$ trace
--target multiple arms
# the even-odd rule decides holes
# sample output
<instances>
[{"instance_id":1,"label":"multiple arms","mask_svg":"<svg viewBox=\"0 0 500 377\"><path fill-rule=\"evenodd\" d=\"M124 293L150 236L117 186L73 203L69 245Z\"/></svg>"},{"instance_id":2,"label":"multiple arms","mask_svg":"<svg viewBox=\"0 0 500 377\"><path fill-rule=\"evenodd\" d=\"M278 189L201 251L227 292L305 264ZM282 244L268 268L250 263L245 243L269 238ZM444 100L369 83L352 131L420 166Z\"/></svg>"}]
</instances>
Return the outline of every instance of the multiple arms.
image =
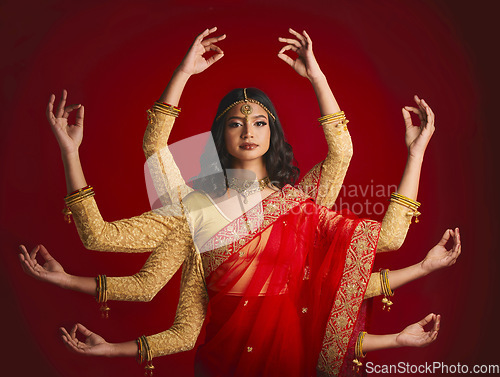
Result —
<instances>
[{"instance_id":1,"label":"multiple arms","mask_svg":"<svg viewBox=\"0 0 500 377\"><path fill-rule=\"evenodd\" d=\"M189 246L179 247L180 252L170 255L162 244L166 234L185 233L186 223L182 217L164 216L151 212L129 219L107 224L101 217L94 200L90 198L72 206L72 211L83 242L87 248L106 251L154 251L140 272L132 277L108 278L108 288L115 294L108 294L111 300L149 300L166 283L184 259L181 296L174 324L167 332L148 337L155 356L187 350L193 347L204 319L207 299L198 254L184 255ZM47 110L47 117L61 149L68 193L87 186L77 151L82 140L84 109L81 105L65 106L67 94L64 90L62 98L54 114L55 95L51 96ZM402 111L407 129L406 138L409 154L407 165L397 193L416 200L420 170L426 146L434 130L434 115L424 100L415 97L418 108L406 107ZM307 33L300 34L289 29L297 39L279 38L286 44L277 55L303 76L309 79L316 94L322 116L340 111L326 79L314 57L311 40ZM204 39L217 28L211 28L197 37L159 100L175 107L190 76L201 72L223 57L223 51L214 44L226 36ZM334 203L352 155L352 146L348 132L336 128L335 122L323 126L329 147L328 155L324 163L315 167L310 174L321 176L321 184L328 186L322 204ZM25 248L21 247L20 259L26 272L36 278L89 294L96 294L95 279L71 276L54 260L43 246L38 245L29 256ZM431 250L424 261L408 268L389 272L390 285L395 288L454 262L460 253L458 230L447 231L438 245ZM428 344L436 338L439 327L439 316L431 314L423 320L408 327L399 334L379 336L367 334L364 343L364 351L400 346L416 346ZM78 323L69 333L63 328L63 339L68 347L79 353L109 356L136 356L138 349L135 341L111 344ZM379 246L380 251L398 248L393 239L404 240L409 222L400 222L402 216L407 220L407 209L391 202L393 216L384 216ZM147 159L165 146L173 123L173 118L165 136L156 132L152 123L145 132L158 137L145 137L144 149ZM411 124L410 111L420 116L421 124L418 129ZM456 243L452 251L446 251L444 246L451 235ZM293 60L283 53L288 50L296 51L300 58ZM76 110L76 124L68 125L69 113ZM398 232L404 236L393 237L395 233L386 230L405 225ZM35 255L39 252L46 262L43 266L37 264ZM423 326L434 320L434 329L424 333ZM86 337L85 343L80 342L76 337L77 330ZM204 59L203 54L208 51L217 52L209 59ZM163 265L167 258L176 260L174 264ZM138 286L142 286L142 293L134 296Z\"/></svg>"}]
</instances>

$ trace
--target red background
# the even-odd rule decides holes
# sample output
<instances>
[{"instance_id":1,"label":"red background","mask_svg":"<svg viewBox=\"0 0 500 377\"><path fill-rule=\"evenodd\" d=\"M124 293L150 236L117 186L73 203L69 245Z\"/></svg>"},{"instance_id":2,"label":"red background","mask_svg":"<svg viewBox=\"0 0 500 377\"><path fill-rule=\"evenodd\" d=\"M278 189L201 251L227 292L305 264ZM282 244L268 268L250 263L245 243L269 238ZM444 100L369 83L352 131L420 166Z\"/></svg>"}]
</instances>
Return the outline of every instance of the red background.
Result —
<instances>
[{"instance_id":1,"label":"red background","mask_svg":"<svg viewBox=\"0 0 500 377\"><path fill-rule=\"evenodd\" d=\"M86 105L85 138L81 148L81 159L105 220L130 217L150 209L144 184L142 144L146 109L157 99L196 33L214 25L229 36L221 44L226 56L208 71L191 79L180 102L183 110L171 137L172 142L209 130L219 99L233 87L257 86L267 92L275 104L303 174L327 154L321 129L315 123L319 111L310 85L276 57L279 36L286 35L288 26L309 32L313 40L315 52L341 106L348 116L355 152L345 183L349 185L398 185L406 159L401 107L410 104L415 93L426 99L437 115L436 131L425 158L419 196L423 221L412 226L403 249L377 258L377 267L399 268L420 261L448 227L460 226L463 239L463 253L457 265L397 290L391 313L381 312L379 299L375 300L370 333L392 333L432 312L442 314L442 328L437 342L424 349L402 349L374 352L367 358L377 364L440 362L448 364L500 364L496 344L498 337L498 254L493 238L499 226L495 185L498 134L494 110L497 105L494 49L496 42L494 8L453 1L224 1L195 1L84 1L4 2L0 5L2 53L1 124L1 215L3 308L2 313L2 371L22 376L141 376L142 372L133 359L90 359L70 354L59 339L58 327L81 322L110 341L124 341L163 330L171 324L178 296L178 276L149 303L112 303L111 320L100 319L94 298L37 282L23 274L17 259L17 245L43 243L70 273L89 276L105 273L109 276L134 274L148 256L108 254L85 251L73 226L63 223L61 212L65 187L60 152L43 114L49 95L68 88L70 101ZM157 375L181 376L192 372L193 352L156 359Z\"/></svg>"}]
</instances>

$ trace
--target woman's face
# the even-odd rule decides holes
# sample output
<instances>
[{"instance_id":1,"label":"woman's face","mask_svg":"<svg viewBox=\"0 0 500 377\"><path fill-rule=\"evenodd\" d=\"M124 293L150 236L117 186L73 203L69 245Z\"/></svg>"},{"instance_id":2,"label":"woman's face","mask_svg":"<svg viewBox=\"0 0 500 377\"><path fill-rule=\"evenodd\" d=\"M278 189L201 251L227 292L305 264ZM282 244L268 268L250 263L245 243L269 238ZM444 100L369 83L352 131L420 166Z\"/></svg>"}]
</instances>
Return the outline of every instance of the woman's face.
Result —
<instances>
[{"instance_id":1,"label":"woman's face","mask_svg":"<svg viewBox=\"0 0 500 377\"><path fill-rule=\"evenodd\" d=\"M226 148L229 154L236 159L242 161L250 161L260 159L263 161L264 154L268 151L270 144L270 138L271 134L267 112L262 107L257 104L251 103L237 104L227 113L225 123L224 136Z\"/></svg>"}]
</instances>

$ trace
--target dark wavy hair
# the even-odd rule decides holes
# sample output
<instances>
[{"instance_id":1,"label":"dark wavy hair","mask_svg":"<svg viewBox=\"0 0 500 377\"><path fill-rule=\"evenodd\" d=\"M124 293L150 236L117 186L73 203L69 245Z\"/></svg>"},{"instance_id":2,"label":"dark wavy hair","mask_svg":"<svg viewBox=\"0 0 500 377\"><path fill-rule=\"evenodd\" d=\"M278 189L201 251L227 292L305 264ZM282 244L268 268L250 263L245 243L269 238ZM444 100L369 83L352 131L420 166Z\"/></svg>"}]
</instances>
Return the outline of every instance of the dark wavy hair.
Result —
<instances>
[{"instance_id":1,"label":"dark wavy hair","mask_svg":"<svg viewBox=\"0 0 500 377\"><path fill-rule=\"evenodd\" d=\"M226 169L231 168L232 157L228 152L226 148L224 134L225 128L226 114L217 120L218 116L233 103L244 99L244 92L242 88L238 88L229 92L220 102L211 128L211 132L222 171L216 161L207 156L209 152L206 150L202 156L200 162L202 175L193 181L193 188L204 191L208 193L212 193L217 197L221 196L227 191L227 180ZM286 142L282 127L273 104L267 95L262 91L256 88L246 88L247 98L253 99L263 104L273 115L275 119L269 116L270 138L270 145L268 150L264 155L267 172L272 183L277 187L281 188L288 184L294 185L299 175L299 170L295 163L293 152L291 145Z\"/></svg>"}]
</instances>

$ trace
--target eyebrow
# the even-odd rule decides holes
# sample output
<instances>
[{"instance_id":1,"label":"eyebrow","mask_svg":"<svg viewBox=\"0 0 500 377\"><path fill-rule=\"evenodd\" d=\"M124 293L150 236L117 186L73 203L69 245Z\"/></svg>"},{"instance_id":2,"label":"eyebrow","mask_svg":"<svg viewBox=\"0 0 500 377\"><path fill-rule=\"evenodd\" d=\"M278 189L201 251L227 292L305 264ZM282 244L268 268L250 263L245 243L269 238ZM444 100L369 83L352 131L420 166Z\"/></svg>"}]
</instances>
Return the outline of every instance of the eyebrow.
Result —
<instances>
[{"instance_id":1,"label":"eyebrow","mask_svg":"<svg viewBox=\"0 0 500 377\"><path fill-rule=\"evenodd\" d=\"M241 116L242 117L238 116L234 116L227 118L227 120L236 119L241 120L245 119L245 117ZM259 118L263 118L267 120L268 118L264 115L255 115L250 118L256 119Z\"/></svg>"}]
</instances>

